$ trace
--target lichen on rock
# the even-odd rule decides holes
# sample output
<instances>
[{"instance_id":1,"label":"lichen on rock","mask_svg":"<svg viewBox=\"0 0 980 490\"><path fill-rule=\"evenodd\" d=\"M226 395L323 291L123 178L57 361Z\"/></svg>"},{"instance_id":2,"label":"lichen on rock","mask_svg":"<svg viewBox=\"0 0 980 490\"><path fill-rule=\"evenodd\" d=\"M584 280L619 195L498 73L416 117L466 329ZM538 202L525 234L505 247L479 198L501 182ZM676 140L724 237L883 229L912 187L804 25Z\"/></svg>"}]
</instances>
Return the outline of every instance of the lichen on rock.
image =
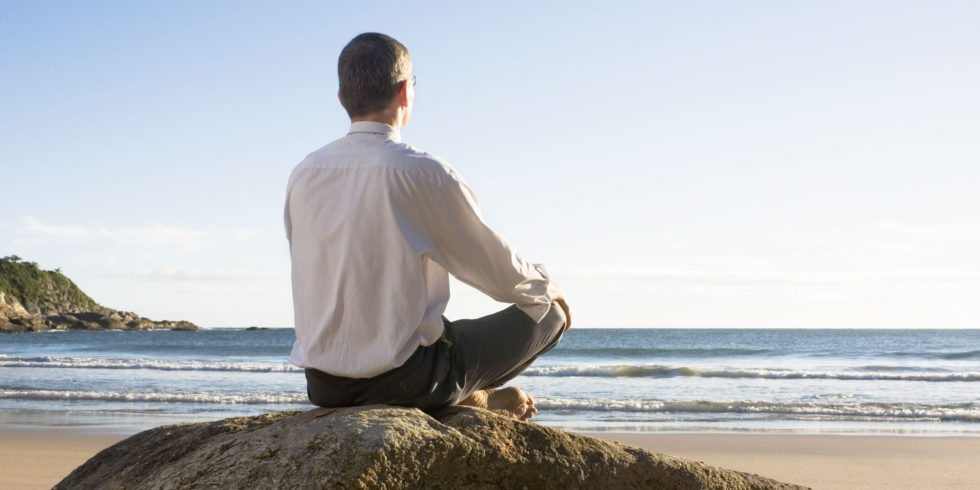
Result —
<instances>
[{"instance_id":1,"label":"lichen on rock","mask_svg":"<svg viewBox=\"0 0 980 490\"><path fill-rule=\"evenodd\" d=\"M377 405L373 406L277 413L212 422L160 427L133 436L106 449L68 475L55 489L284 488L555 488L783 489L802 488L755 475L728 470L497 415L486 410L454 406L430 416L416 409Z\"/></svg>"}]
</instances>

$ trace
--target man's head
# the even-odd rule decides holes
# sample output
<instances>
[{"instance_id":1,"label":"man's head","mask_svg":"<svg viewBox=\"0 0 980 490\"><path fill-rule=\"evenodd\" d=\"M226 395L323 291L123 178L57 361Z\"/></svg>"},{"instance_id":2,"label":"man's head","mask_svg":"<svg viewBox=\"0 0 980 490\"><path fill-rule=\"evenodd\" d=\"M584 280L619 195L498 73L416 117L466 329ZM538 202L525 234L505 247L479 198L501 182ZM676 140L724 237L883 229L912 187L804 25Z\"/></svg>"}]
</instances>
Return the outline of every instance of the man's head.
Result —
<instances>
[{"instance_id":1,"label":"man's head","mask_svg":"<svg viewBox=\"0 0 980 490\"><path fill-rule=\"evenodd\" d=\"M389 36L377 33L365 33L357 36L348 43L342 51L338 60L339 96L341 103L352 120L364 119L374 116L393 116L400 105L409 112L414 93L411 88L412 69L410 56L404 45Z\"/></svg>"}]
</instances>

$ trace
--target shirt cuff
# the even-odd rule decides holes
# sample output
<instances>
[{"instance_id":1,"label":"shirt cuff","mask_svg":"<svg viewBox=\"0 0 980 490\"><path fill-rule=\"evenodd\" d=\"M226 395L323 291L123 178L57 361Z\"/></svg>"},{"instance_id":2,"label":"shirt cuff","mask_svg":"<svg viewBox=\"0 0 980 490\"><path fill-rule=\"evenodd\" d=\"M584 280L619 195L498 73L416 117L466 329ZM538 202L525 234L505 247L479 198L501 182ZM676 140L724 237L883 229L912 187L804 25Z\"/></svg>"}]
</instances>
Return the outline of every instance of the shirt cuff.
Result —
<instances>
[{"instance_id":1,"label":"shirt cuff","mask_svg":"<svg viewBox=\"0 0 980 490\"><path fill-rule=\"evenodd\" d=\"M533 303L529 304L520 304L516 306L537 323L541 322L548 312L554 299L561 296L561 292L557 285L551 280L545 267L541 264L533 264L534 267L543 278L545 282L545 294L535 298Z\"/></svg>"}]
</instances>

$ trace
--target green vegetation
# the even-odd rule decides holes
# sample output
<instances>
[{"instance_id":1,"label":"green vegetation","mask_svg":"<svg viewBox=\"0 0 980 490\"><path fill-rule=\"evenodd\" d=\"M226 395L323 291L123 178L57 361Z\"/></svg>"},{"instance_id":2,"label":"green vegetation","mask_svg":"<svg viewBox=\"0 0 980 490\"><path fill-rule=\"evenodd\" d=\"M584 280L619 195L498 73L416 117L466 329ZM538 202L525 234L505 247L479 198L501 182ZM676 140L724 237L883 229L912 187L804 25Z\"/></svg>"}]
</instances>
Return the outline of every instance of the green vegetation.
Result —
<instances>
[{"instance_id":1,"label":"green vegetation","mask_svg":"<svg viewBox=\"0 0 980 490\"><path fill-rule=\"evenodd\" d=\"M0 290L7 295L17 298L25 308L31 309L44 306L57 307L68 307L86 310L95 310L101 308L98 304L78 288L72 281L62 274L59 269L52 271L41 270L35 262L27 262L15 255L0 258Z\"/></svg>"}]
</instances>

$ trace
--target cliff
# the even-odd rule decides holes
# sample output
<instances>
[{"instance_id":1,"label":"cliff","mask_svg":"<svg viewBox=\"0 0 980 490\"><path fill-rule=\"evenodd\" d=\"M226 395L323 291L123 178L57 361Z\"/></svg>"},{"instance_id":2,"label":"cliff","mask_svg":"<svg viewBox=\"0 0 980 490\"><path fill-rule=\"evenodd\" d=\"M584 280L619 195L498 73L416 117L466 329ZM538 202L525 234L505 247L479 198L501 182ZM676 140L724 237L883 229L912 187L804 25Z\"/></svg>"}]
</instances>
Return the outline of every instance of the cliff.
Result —
<instances>
[{"instance_id":1,"label":"cliff","mask_svg":"<svg viewBox=\"0 0 980 490\"><path fill-rule=\"evenodd\" d=\"M137 330L164 329L197 330L197 326L187 321L154 321L131 312L120 311L101 306L79 289L77 285L58 270L50 271L40 269L36 263L23 261L17 256L0 257L0 332L24 332L73 329L94 330Z\"/></svg>"},{"instance_id":2,"label":"cliff","mask_svg":"<svg viewBox=\"0 0 980 490\"><path fill-rule=\"evenodd\" d=\"M277 413L221 421L161 427L143 432L107 448L69 474L55 489L274 488L519 488L567 489L572 488L633 489L642 488L689 489L790 489L803 488L755 475L719 468L504 417L485 410L454 406L430 416L416 409L374 406Z\"/></svg>"}]
</instances>

